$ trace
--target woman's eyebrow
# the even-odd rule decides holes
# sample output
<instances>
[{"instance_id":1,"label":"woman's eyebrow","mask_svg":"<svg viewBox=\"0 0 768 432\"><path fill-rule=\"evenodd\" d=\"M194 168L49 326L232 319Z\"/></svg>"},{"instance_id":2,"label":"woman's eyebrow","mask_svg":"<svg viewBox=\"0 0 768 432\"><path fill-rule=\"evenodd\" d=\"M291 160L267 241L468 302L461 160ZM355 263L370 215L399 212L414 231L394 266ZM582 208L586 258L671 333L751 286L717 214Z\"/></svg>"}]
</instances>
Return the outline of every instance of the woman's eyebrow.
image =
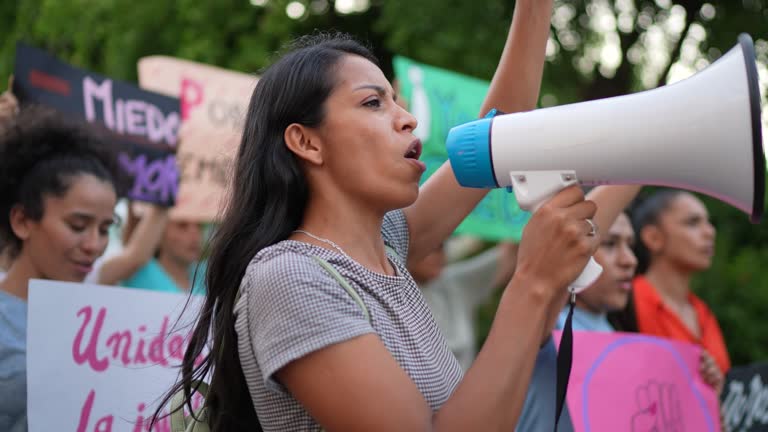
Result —
<instances>
[{"instance_id":1,"label":"woman's eyebrow","mask_svg":"<svg viewBox=\"0 0 768 432\"><path fill-rule=\"evenodd\" d=\"M383 87L378 85L370 84L365 84L357 87L352 90L354 91L363 90L367 90L371 89L376 91L379 95L383 97L387 94L387 90Z\"/></svg>"},{"instance_id":2,"label":"woman's eyebrow","mask_svg":"<svg viewBox=\"0 0 768 432\"><path fill-rule=\"evenodd\" d=\"M79 212L76 211L71 213L67 215L67 217L81 220L88 221L95 219L93 215L87 213Z\"/></svg>"}]
</instances>

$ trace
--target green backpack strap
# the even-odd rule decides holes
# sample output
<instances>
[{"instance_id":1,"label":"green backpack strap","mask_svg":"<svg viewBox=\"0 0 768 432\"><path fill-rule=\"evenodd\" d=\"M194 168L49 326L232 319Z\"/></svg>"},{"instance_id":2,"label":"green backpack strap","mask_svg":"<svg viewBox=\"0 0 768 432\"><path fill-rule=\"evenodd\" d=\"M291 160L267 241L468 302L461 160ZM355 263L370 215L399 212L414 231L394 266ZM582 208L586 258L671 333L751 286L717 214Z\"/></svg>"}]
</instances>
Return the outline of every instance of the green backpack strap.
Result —
<instances>
[{"instance_id":1,"label":"green backpack strap","mask_svg":"<svg viewBox=\"0 0 768 432\"><path fill-rule=\"evenodd\" d=\"M367 321L371 322L369 311L361 298L358 294L330 263L316 256L313 256L316 262L335 278L338 283L342 286L360 307Z\"/></svg>"},{"instance_id":2,"label":"green backpack strap","mask_svg":"<svg viewBox=\"0 0 768 432\"><path fill-rule=\"evenodd\" d=\"M399 253L392 247L387 244L385 244L385 250L395 256L398 260L402 262L402 259Z\"/></svg>"},{"instance_id":3,"label":"green backpack strap","mask_svg":"<svg viewBox=\"0 0 768 432\"><path fill-rule=\"evenodd\" d=\"M184 403L185 397L183 389L177 392L172 398L170 406L171 411L170 418L171 432L209 432L210 430L207 420L207 414L205 404L193 412L194 415L184 416ZM201 380L194 380L192 383L192 388L204 398L207 397L209 385Z\"/></svg>"}]
</instances>

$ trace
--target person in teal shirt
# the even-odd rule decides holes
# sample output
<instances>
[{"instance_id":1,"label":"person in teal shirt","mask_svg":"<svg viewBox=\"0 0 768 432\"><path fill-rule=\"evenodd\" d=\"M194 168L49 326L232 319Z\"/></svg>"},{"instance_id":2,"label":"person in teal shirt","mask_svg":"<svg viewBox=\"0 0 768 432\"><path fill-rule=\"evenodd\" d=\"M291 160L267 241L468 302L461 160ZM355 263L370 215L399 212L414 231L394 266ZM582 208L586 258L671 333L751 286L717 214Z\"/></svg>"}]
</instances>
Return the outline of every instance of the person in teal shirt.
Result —
<instances>
[{"instance_id":1,"label":"person in teal shirt","mask_svg":"<svg viewBox=\"0 0 768 432\"><path fill-rule=\"evenodd\" d=\"M124 250L105 259L93 276L88 280L102 284L164 292L192 292L196 294L203 294L206 265L201 261L204 224L183 219L174 215L173 210L143 204L130 207L128 220L123 232Z\"/></svg>"},{"instance_id":2,"label":"person in teal shirt","mask_svg":"<svg viewBox=\"0 0 768 432\"><path fill-rule=\"evenodd\" d=\"M178 280L173 278L157 258L152 258L132 276L125 280L120 282L120 286L132 288L140 288L163 292L185 292L189 290L189 286L192 286L192 290L194 294L204 294L205 261L198 264L192 263L187 266L187 279L190 284L180 285Z\"/></svg>"}]
</instances>

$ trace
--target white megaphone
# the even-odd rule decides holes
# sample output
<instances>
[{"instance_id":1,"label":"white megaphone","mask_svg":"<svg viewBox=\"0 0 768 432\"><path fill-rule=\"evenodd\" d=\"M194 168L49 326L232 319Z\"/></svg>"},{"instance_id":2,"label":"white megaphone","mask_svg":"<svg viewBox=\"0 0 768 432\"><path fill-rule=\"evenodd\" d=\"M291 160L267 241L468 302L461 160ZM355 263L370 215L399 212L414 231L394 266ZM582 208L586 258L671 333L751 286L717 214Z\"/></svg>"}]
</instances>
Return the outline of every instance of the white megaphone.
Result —
<instances>
[{"instance_id":1,"label":"white megaphone","mask_svg":"<svg viewBox=\"0 0 768 432\"><path fill-rule=\"evenodd\" d=\"M707 68L690 78L668 86L635 94L520 113L488 117L455 127L448 133L447 146L450 161L457 180L461 186L480 188L511 187L522 209L533 211L559 191L575 183L586 185L633 184L664 186L691 190L715 197L749 214L753 223L758 223L763 213L766 163L762 147L760 100L754 46L749 35L741 34L739 44ZM575 293L591 285L603 270L592 258L579 278L569 288Z\"/></svg>"}]
</instances>

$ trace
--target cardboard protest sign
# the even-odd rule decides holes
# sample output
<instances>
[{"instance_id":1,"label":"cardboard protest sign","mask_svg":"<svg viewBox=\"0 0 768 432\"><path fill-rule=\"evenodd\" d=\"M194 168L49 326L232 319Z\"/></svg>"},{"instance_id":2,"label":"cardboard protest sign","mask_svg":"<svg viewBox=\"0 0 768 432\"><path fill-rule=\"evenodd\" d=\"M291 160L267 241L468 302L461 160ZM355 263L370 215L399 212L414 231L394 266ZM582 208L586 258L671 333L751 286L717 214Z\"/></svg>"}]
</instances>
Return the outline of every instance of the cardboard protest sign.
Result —
<instances>
[{"instance_id":1,"label":"cardboard protest sign","mask_svg":"<svg viewBox=\"0 0 768 432\"><path fill-rule=\"evenodd\" d=\"M394 57L394 68L401 94L408 102L408 107L419 123L414 133L423 141L423 150L421 158L427 165L427 170L421 181L424 181L438 169L448 158L446 148L446 139L450 129L460 124L477 119L481 105L488 91L489 82L484 81L445 70L418 63L403 57ZM523 229L531 214L520 209L514 195L503 190L494 190L489 193L457 229L456 233L473 235L490 240L519 240Z\"/></svg>"},{"instance_id":2,"label":"cardboard protest sign","mask_svg":"<svg viewBox=\"0 0 768 432\"><path fill-rule=\"evenodd\" d=\"M756 432L763 432L768 431L768 385L768 363L764 362L745 366L734 367L728 371L724 388L721 397L723 420L727 430L733 431Z\"/></svg>"},{"instance_id":3,"label":"cardboard protest sign","mask_svg":"<svg viewBox=\"0 0 768 432\"><path fill-rule=\"evenodd\" d=\"M18 43L16 49L16 60L14 72L14 92L21 104L32 103L48 106L59 111L101 126L113 132L113 142L119 149L119 165L131 182L127 194L129 198L169 206L175 202L178 185L178 175L175 158L178 129L180 125L179 99L143 90L133 85L74 67L61 61L42 50Z\"/></svg>"},{"instance_id":4,"label":"cardboard protest sign","mask_svg":"<svg viewBox=\"0 0 768 432\"><path fill-rule=\"evenodd\" d=\"M151 56L140 59L138 67L140 85L144 88L180 98L181 102L183 127L177 156L181 177L179 193L172 216L196 221L214 221L224 200L232 160L239 144L248 103L257 81L255 76L179 59L161 56Z\"/></svg>"},{"instance_id":5,"label":"cardboard protest sign","mask_svg":"<svg viewBox=\"0 0 768 432\"><path fill-rule=\"evenodd\" d=\"M573 364L567 394L567 406L576 432L628 431L635 432L682 432L686 431L707 432L717 432L721 431L717 397L713 389L701 380L699 369L701 349L691 344L638 334L574 331ZM558 346L561 332L555 332L555 342Z\"/></svg>"},{"instance_id":6,"label":"cardboard protest sign","mask_svg":"<svg viewBox=\"0 0 768 432\"><path fill-rule=\"evenodd\" d=\"M192 327L191 322L202 298L194 298L181 316L188 298L185 294L161 293L152 291L50 281L32 280L30 284L27 343L28 422L30 432L61 430L82 432L89 431L146 431L161 396L169 390L178 377L179 369ZM152 430L160 432L170 432L170 425L166 417ZM194 404L200 405L199 396Z\"/></svg>"}]
</instances>

